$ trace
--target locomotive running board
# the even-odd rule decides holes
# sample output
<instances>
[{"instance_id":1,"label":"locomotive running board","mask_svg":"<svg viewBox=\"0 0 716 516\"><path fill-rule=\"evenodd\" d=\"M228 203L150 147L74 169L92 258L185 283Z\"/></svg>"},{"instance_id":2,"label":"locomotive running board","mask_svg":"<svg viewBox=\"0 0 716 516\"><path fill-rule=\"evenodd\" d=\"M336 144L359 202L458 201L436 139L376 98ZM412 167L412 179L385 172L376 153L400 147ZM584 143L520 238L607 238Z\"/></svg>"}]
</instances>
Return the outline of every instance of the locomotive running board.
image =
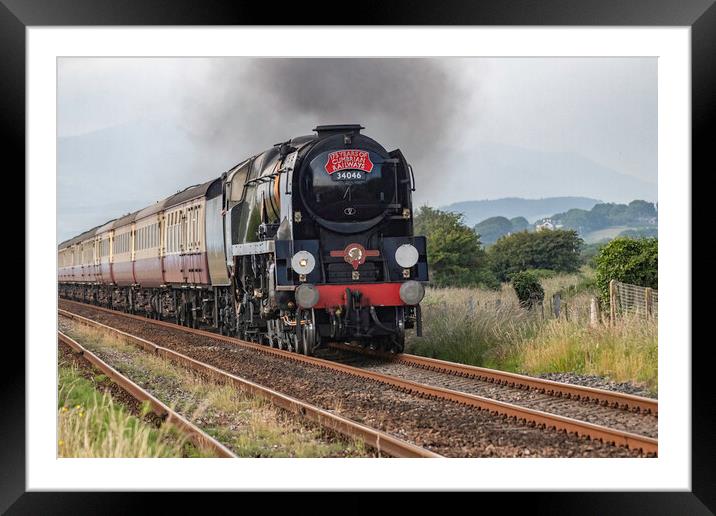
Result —
<instances>
[{"instance_id":1,"label":"locomotive running board","mask_svg":"<svg viewBox=\"0 0 716 516\"><path fill-rule=\"evenodd\" d=\"M240 256L260 254L265 254L275 252L275 244L274 240L267 240L263 241L238 244L232 244L232 252L233 256Z\"/></svg>"}]
</instances>

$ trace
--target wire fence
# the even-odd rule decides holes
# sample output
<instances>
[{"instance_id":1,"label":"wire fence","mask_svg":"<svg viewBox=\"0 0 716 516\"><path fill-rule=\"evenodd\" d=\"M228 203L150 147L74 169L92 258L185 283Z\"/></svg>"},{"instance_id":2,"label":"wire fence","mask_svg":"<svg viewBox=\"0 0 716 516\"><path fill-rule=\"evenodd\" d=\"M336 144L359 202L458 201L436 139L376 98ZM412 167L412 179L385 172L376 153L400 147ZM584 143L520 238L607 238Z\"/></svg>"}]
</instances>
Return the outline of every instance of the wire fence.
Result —
<instances>
[{"instance_id":1,"label":"wire fence","mask_svg":"<svg viewBox=\"0 0 716 516\"><path fill-rule=\"evenodd\" d=\"M597 297L589 293L573 296L565 297L562 292L557 292L540 302L534 303L531 309L525 311L516 298L504 299L500 298L477 300L471 296L466 299L467 315L472 316L479 312L489 312L499 316L512 317L530 316L539 318L543 320L552 319L560 319L594 325L600 322L602 318Z\"/></svg>"},{"instance_id":2,"label":"wire fence","mask_svg":"<svg viewBox=\"0 0 716 516\"><path fill-rule=\"evenodd\" d=\"M524 310L514 293L507 295L503 292L490 295L470 295L463 298L467 316L473 316L479 313L491 313L497 317L520 317L529 316L543 319L556 319L577 322L593 326L610 321L614 322L626 316L658 319L658 290L620 282L612 280L609 285L610 296L609 305L603 305L592 292L581 292L573 295L561 289L546 296L542 302L535 303L531 310ZM446 301L435 301L441 303Z\"/></svg>"},{"instance_id":3,"label":"wire fence","mask_svg":"<svg viewBox=\"0 0 716 516\"><path fill-rule=\"evenodd\" d=\"M650 288L619 282L615 280L610 280L610 305L612 320L618 316L627 314L636 315L647 318L650 317L658 318L658 291Z\"/></svg>"}]
</instances>

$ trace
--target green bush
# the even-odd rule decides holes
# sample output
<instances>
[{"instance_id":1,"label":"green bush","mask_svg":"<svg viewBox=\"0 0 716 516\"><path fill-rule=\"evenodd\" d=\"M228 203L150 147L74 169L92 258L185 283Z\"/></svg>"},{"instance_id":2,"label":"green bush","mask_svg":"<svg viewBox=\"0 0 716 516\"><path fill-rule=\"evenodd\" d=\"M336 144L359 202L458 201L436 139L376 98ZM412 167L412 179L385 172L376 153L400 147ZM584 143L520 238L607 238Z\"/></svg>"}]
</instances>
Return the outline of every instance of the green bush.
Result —
<instances>
[{"instance_id":1,"label":"green bush","mask_svg":"<svg viewBox=\"0 0 716 516\"><path fill-rule=\"evenodd\" d=\"M515 273L532 269L548 269L553 271L570 273L578 270L581 264L580 259L580 251L583 244L582 240L574 230L546 230L537 232L519 232L500 238L494 245L489 248L488 255L493 272L499 280L506 281Z\"/></svg>"},{"instance_id":2,"label":"green bush","mask_svg":"<svg viewBox=\"0 0 716 516\"><path fill-rule=\"evenodd\" d=\"M536 305L543 302L545 293L543 288L536 274L531 271L524 271L512 275L512 285L516 293L522 307L531 309Z\"/></svg>"},{"instance_id":3,"label":"green bush","mask_svg":"<svg viewBox=\"0 0 716 516\"><path fill-rule=\"evenodd\" d=\"M595 259L596 267L595 280L603 302L608 306L609 300L609 282L613 279L621 282L658 289L658 239L654 238L633 239L621 237L613 240L603 247Z\"/></svg>"}]
</instances>

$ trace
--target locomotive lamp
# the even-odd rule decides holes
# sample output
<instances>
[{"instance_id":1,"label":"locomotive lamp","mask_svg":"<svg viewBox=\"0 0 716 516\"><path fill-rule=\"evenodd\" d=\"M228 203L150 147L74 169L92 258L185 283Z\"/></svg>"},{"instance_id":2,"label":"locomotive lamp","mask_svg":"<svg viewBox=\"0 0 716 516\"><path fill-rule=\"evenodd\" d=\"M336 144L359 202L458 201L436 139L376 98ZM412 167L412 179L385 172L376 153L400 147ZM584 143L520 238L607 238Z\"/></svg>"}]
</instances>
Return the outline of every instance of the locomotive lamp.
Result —
<instances>
[{"instance_id":1,"label":"locomotive lamp","mask_svg":"<svg viewBox=\"0 0 716 516\"><path fill-rule=\"evenodd\" d=\"M396 261L403 269L408 269L412 267L417 263L419 258L419 254L417 250L413 245L409 244L403 244L396 249L395 256Z\"/></svg>"},{"instance_id":2,"label":"locomotive lamp","mask_svg":"<svg viewBox=\"0 0 716 516\"><path fill-rule=\"evenodd\" d=\"M296 301L301 308L305 309L309 309L315 306L319 299L319 291L314 285L306 283L298 286L295 292Z\"/></svg>"},{"instance_id":3,"label":"locomotive lamp","mask_svg":"<svg viewBox=\"0 0 716 516\"><path fill-rule=\"evenodd\" d=\"M417 305L423 299L425 292L423 285L417 281L411 280L403 283L400 288L399 293L401 300L408 305Z\"/></svg>"},{"instance_id":4,"label":"locomotive lamp","mask_svg":"<svg viewBox=\"0 0 716 516\"><path fill-rule=\"evenodd\" d=\"M305 276L309 274L314 270L315 266L315 259L312 254L307 251L303 250L294 254L291 260L291 265L294 271L300 275Z\"/></svg>"}]
</instances>

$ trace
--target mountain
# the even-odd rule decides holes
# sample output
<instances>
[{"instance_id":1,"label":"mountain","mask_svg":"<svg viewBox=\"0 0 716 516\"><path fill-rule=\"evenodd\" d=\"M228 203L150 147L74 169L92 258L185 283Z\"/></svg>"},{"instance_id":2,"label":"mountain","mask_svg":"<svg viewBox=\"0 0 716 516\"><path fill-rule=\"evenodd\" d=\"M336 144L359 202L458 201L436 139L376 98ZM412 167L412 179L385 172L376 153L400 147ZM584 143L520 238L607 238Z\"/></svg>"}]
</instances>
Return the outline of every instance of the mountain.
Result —
<instances>
[{"instance_id":1,"label":"mountain","mask_svg":"<svg viewBox=\"0 0 716 516\"><path fill-rule=\"evenodd\" d=\"M473 226L489 218L499 216L508 218L523 217L531 222L556 213L565 212L570 209L577 208L588 210L601 201L586 197L551 197L539 199L527 199L514 197L488 200L479 200L454 203L440 209L463 214L465 223L469 226Z\"/></svg>"},{"instance_id":2,"label":"mountain","mask_svg":"<svg viewBox=\"0 0 716 516\"><path fill-rule=\"evenodd\" d=\"M637 198L653 202L657 200L656 170L653 175L654 181L642 180L623 171L610 168L574 152L559 152L539 150L492 142L476 142L469 145L469 149L456 149L443 158L445 172L441 174L442 180L439 191L427 192L431 198L448 199L437 204L451 203L450 198L463 200L482 199L497 199L516 197L530 199L557 197L583 197L623 203ZM496 215L508 216L508 213L490 213L478 215L484 218ZM538 215L548 216L555 212L550 209ZM474 223L481 222L473 219Z\"/></svg>"}]
</instances>

